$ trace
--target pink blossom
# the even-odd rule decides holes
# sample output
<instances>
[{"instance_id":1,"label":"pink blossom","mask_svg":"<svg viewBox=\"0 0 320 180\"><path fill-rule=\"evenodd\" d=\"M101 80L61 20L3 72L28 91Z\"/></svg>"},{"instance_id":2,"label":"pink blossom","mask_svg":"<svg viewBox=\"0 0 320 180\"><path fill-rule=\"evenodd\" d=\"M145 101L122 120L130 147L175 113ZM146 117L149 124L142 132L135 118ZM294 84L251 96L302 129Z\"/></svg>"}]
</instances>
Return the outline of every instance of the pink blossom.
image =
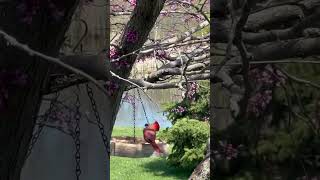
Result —
<instances>
[{"instance_id":1,"label":"pink blossom","mask_svg":"<svg viewBox=\"0 0 320 180\"><path fill-rule=\"evenodd\" d=\"M116 59L120 57L118 50L117 51L116 47L112 46L110 48L109 58L112 59Z\"/></svg>"},{"instance_id":2,"label":"pink blossom","mask_svg":"<svg viewBox=\"0 0 320 180\"><path fill-rule=\"evenodd\" d=\"M198 88L199 88L199 85L195 82L191 82L188 84L188 88L187 97L191 100L195 100L195 96Z\"/></svg>"},{"instance_id":3,"label":"pink blossom","mask_svg":"<svg viewBox=\"0 0 320 180\"><path fill-rule=\"evenodd\" d=\"M279 70L275 70L272 68L257 68L250 70L249 75L250 78L254 83L259 85L262 86L272 87L276 85L280 85L281 83L285 83L285 77Z\"/></svg>"},{"instance_id":4,"label":"pink blossom","mask_svg":"<svg viewBox=\"0 0 320 180\"><path fill-rule=\"evenodd\" d=\"M172 112L177 113L181 115L185 112L187 111L185 107L181 106L177 106L176 108L171 110Z\"/></svg>"},{"instance_id":5,"label":"pink blossom","mask_svg":"<svg viewBox=\"0 0 320 180\"><path fill-rule=\"evenodd\" d=\"M65 14L64 10L64 6L60 5L59 4L60 1L44 0L20 0L19 4L17 7L17 11L19 16L21 16L21 21L29 25L33 22L35 16L36 16L40 13L41 9L45 8L48 9L48 14L50 19L56 21L61 20L61 19Z\"/></svg>"},{"instance_id":6,"label":"pink blossom","mask_svg":"<svg viewBox=\"0 0 320 180\"><path fill-rule=\"evenodd\" d=\"M113 46L111 46L110 49L109 57L111 62L113 66L117 69L129 68L130 67L130 63L129 63L124 59L118 59L120 58L120 54L117 49Z\"/></svg>"},{"instance_id":7,"label":"pink blossom","mask_svg":"<svg viewBox=\"0 0 320 180\"><path fill-rule=\"evenodd\" d=\"M122 99L123 101L128 103L133 104L133 102L137 99L133 96L131 94L130 96L127 92L124 97Z\"/></svg>"},{"instance_id":8,"label":"pink blossom","mask_svg":"<svg viewBox=\"0 0 320 180\"><path fill-rule=\"evenodd\" d=\"M137 0L129 0L129 2L132 6L136 6L137 1L136 3Z\"/></svg>"},{"instance_id":9,"label":"pink blossom","mask_svg":"<svg viewBox=\"0 0 320 180\"><path fill-rule=\"evenodd\" d=\"M132 30L128 30L128 32L126 34L126 41L130 43L135 43L138 39L138 35L136 31Z\"/></svg>"},{"instance_id":10,"label":"pink blossom","mask_svg":"<svg viewBox=\"0 0 320 180\"><path fill-rule=\"evenodd\" d=\"M256 93L256 94L249 99L248 108L248 110L247 111L254 114L256 117L260 116L262 112L266 110L268 104L271 102L272 98L272 91L270 90L264 90L266 91Z\"/></svg>"},{"instance_id":11,"label":"pink blossom","mask_svg":"<svg viewBox=\"0 0 320 180\"><path fill-rule=\"evenodd\" d=\"M113 81L107 81L104 86L105 86L106 89L109 96L113 96L119 89L119 85Z\"/></svg>"},{"instance_id":12,"label":"pink blossom","mask_svg":"<svg viewBox=\"0 0 320 180\"><path fill-rule=\"evenodd\" d=\"M156 50L155 54L157 57L164 58L166 57L166 52L163 50Z\"/></svg>"},{"instance_id":13,"label":"pink blossom","mask_svg":"<svg viewBox=\"0 0 320 180\"><path fill-rule=\"evenodd\" d=\"M111 62L114 67L119 70L122 69L129 68L130 66L130 64L125 60L112 60Z\"/></svg>"}]
</instances>

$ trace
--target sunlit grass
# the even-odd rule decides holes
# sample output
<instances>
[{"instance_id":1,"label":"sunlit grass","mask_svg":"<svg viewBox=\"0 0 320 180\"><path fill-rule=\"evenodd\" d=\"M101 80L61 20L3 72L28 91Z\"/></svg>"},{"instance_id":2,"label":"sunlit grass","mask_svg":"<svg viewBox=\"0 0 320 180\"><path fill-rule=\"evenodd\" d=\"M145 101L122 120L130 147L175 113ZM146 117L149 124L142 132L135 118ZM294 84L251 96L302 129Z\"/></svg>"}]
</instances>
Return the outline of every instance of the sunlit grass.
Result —
<instances>
[{"instance_id":1,"label":"sunlit grass","mask_svg":"<svg viewBox=\"0 0 320 180\"><path fill-rule=\"evenodd\" d=\"M134 132L133 131L133 127L114 127L112 133L112 135L113 137L118 136L128 136L133 137ZM136 137L143 137L143 128L136 128Z\"/></svg>"},{"instance_id":2,"label":"sunlit grass","mask_svg":"<svg viewBox=\"0 0 320 180\"><path fill-rule=\"evenodd\" d=\"M125 157L111 156L111 162L110 166L111 174L111 180L187 180L189 176L192 172L187 171L183 169L175 167L169 165L164 158L151 157L143 158L131 158ZM133 127L114 127L113 131L112 136L133 136ZM136 137L143 137L142 128L136 128Z\"/></svg>"},{"instance_id":3,"label":"sunlit grass","mask_svg":"<svg viewBox=\"0 0 320 180\"><path fill-rule=\"evenodd\" d=\"M169 166L164 158L151 157L145 158L132 158L112 156L111 159L111 180L187 180L192 172L180 168Z\"/></svg>"}]
</instances>

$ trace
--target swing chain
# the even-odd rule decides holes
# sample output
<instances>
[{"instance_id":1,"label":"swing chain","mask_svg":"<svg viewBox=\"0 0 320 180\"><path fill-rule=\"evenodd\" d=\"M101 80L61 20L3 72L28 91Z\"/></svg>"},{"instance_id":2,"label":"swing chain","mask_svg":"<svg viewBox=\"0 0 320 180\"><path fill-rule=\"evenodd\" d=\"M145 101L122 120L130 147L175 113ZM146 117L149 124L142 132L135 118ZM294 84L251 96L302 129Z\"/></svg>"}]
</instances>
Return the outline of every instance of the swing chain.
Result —
<instances>
[{"instance_id":1,"label":"swing chain","mask_svg":"<svg viewBox=\"0 0 320 180\"><path fill-rule=\"evenodd\" d=\"M135 94L135 90L134 92L133 105L132 103L133 107L133 115L134 129L133 133L134 137L134 144L136 141L136 105Z\"/></svg>"},{"instance_id":2,"label":"swing chain","mask_svg":"<svg viewBox=\"0 0 320 180\"><path fill-rule=\"evenodd\" d=\"M61 93L56 92L54 98L50 103L49 109L45 112L44 119L42 123L41 122L39 123L37 131L32 135L31 141L27 152L26 159L29 157L32 152L33 149L36 143L39 138L44 127L44 122L46 122L51 114L60 94Z\"/></svg>"},{"instance_id":3,"label":"swing chain","mask_svg":"<svg viewBox=\"0 0 320 180\"><path fill-rule=\"evenodd\" d=\"M91 103L92 109L96 118L97 124L99 128L102 139L106 150L108 154L108 157L110 157L110 150L108 141L108 137L106 136L103 123L101 121L100 115L98 109L97 111L97 106L95 101L92 88L87 84L86 85L87 93L90 99Z\"/></svg>"},{"instance_id":4,"label":"swing chain","mask_svg":"<svg viewBox=\"0 0 320 180\"><path fill-rule=\"evenodd\" d=\"M148 124L150 124L146 113L144 105L142 100L141 95L139 91L139 89L137 89L138 95L143 109L144 113L146 119Z\"/></svg>"},{"instance_id":5,"label":"swing chain","mask_svg":"<svg viewBox=\"0 0 320 180\"><path fill-rule=\"evenodd\" d=\"M80 121L81 117L80 108L80 101L79 94L77 94L76 105L75 103L76 108L76 112L74 116L74 117L76 121L75 132L74 139L75 137L76 154L75 152L76 166L76 174L77 180L81 179L80 178L81 173L80 160L81 159L80 156Z\"/></svg>"}]
</instances>

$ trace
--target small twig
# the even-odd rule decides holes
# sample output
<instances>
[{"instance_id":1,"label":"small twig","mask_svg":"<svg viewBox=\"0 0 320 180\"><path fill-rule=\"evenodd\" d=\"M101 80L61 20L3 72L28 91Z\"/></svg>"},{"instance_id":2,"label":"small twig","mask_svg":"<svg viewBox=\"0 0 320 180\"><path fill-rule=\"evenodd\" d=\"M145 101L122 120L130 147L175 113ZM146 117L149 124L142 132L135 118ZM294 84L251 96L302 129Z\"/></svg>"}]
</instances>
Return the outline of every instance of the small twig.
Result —
<instances>
[{"instance_id":1,"label":"small twig","mask_svg":"<svg viewBox=\"0 0 320 180\"><path fill-rule=\"evenodd\" d=\"M110 72L112 76L117 78L128 83L133 85L138 88L142 90L144 90L144 88L133 82L127 79L121 77L115 73L111 71Z\"/></svg>"},{"instance_id":2,"label":"small twig","mask_svg":"<svg viewBox=\"0 0 320 180\"><path fill-rule=\"evenodd\" d=\"M305 84L304 85L313 87L317 89L320 89L320 85L317 84L307 80L303 79L301 79L290 74L284 70L280 68L278 68L280 72L284 74L287 77L293 81L301 84Z\"/></svg>"},{"instance_id":3,"label":"small twig","mask_svg":"<svg viewBox=\"0 0 320 180\"><path fill-rule=\"evenodd\" d=\"M127 79L121 77L115 73L111 71L110 72L112 76L117 78L130 84L131 84L139 89L141 89L144 93L150 100L151 102L157 105L157 107L159 107L149 95L145 92L145 88L140 86L137 84Z\"/></svg>"},{"instance_id":4,"label":"small twig","mask_svg":"<svg viewBox=\"0 0 320 180\"><path fill-rule=\"evenodd\" d=\"M304 64L320 64L320 61L304 60L277 60L273 61L250 61L249 64L254 64L252 65L261 64L289 64L293 63ZM227 64L223 65L225 66L235 66L242 65L242 63L229 63ZM214 66L220 66L220 63L212 63L209 65Z\"/></svg>"}]
</instances>

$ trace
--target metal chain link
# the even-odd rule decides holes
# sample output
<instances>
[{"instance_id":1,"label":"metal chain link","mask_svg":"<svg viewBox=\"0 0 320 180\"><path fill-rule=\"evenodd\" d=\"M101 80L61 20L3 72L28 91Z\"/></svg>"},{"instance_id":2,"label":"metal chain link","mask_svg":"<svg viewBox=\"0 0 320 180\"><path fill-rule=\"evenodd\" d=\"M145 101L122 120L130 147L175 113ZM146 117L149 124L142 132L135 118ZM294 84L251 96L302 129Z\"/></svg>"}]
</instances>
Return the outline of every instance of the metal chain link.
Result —
<instances>
[{"instance_id":1,"label":"metal chain link","mask_svg":"<svg viewBox=\"0 0 320 180\"><path fill-rule=\"evenodd\" d=\"M141 95L139 91L139 89L137 89L138 95L143 109L144 113L146 119L148 124L150 124L146 113L144 105L142 100Z\"/></svg>"},{"instance_id":2,"label":"metal chain link","mask_svg":"<svg viewBox=\"0 0 320 180\"><path fill-rule=\"evenodd\" d=\"M43 122L41 122L39 123L37 131L32 135L31 141L27 152L26 159L29 157L32 152L33 149L36 143L40 136L44 126L44 122L46 122L48 119L50 115L51 114L56 102L57 102L58 98L60 94L61 93L57 92L56 91L54 99L50 102L50 104L49 108L46 112L44 116L44 118Z\"/></svg>"},{"instance_id":3,"label":"metal chain link","mask_svg":"<svg viewBox=\"0 0 320 180\"><path fill-rule=\"evenodd\" d=\"M80 99L79 94L77 94L76 105L75 103L76 109L76 113L74 115L75 121L76 119L75 133L74 137L75 141L76 151L75 156L76 164L76 168L75 172L77 180L80 180L81 171L80 160L81 160L80 155L80 121L81 117L80 108Z\"/></svg>"},{"instance_id":4,"label":"metal chain link","mask_svg":"<svg viewBox=\"0 0 320 180\"><path fill-rule=\"evenodd\" d=\"M110 150L109 146L108 137L106 136L103 123L101 121L100 115L98 109L97 111L97 106L93 95L93 91L91 87L87 84L86 85L87 93L90 99L91 103L92 109L96 118L97 124L99 128L102 139L106 150L108 154L108 157L110 157Z\"/></svg>"},{"instance_id":5,"label":"metal chain link","mask_svg":"<svg viewBox=\"0 0 320 180\"><path fill-rule=\"evenodd\" d=\"M135 91L132 93L134 93L133 98L134 96L133 101L133 105L132 103L133 107L133 119L134 127L133 131L134 143L136 142L136 99L135 101L136 97L135 99L136 95L135 97Z\"/></svg>"}]
</instances>

